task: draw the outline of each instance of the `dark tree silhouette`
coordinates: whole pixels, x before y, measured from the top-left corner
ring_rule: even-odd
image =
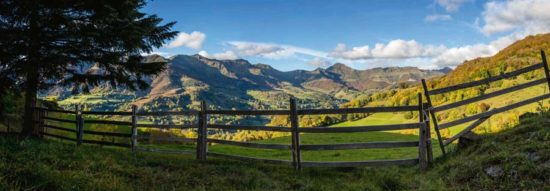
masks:
[[[150,52],[155,48],[162,46],[165,41],[174,37],[178,32],[170,30],[176,22],[162,23],[162,18],[140,12],[141,8],[147,3],[143,0],[1,0],[0,5],[0,76],[2,86],[13,87],[13,91],[24,91],[25,99],[24,121],[22,134],[26,136],[32,135],[33,129],[33,108],[36,104],[37,92],[55,84],[61,84],[72,88],[73,92],[84,92],[102,82],[107,82],[113,86],[122,86],[133,90],[149,87],[142,77],[157,74],[165,68],[165,63],[145,63],[141,54]],[[96,72],[85,72],[92,66],[97,67]]]

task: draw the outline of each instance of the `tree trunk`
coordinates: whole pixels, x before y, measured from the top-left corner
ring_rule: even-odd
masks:
[[[27,79],[25,87],[25,104],[23,120],[23,125],[21,134],[26,137],[31,136],[35,136],[37,135],[33,134],[35,131],[35,116],[34,107],[35,109],[37,98],[36,100],[37,95],[38,83],[37,75],[36,74],[28,73],[27,75]]]
[[[39,74],[38,68],[40,63],[38,58],[40,54],[40,45],[39,41],[40,37],[40,32],[38,28],[39,25],[38,20],[38,3],[33,3],[30,13],[29,29],[30,35],[30,45],[28,49],[28,64],[25,69],[27,70],[25,82],[25,104],[23,120],[23,125],[21,135],[25,137],[36,136],[34,133],[35,131],[35,114],[34,109],[36,105],[37,97]]]

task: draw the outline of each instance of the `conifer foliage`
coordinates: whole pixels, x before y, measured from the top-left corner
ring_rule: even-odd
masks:
[[[31,135],[33,114],[32,109],[36,103],[37,92],[55,84],[60,83],[72,88],[73,92],[84,92],[101,82],[107,82],[113,86],[123,86],[131,90],[147,88],[148,84],[144,81],[144,77],[157,74],[165,68],[165,63],[145,63],[141,55],[161,46],[168,40],[174,37],[178,32],[170,30],[176,22],[163,23],[163,20],[155,15],[148,15],[139,11],[147,3],[143,0],[1,0],[0,5],[0,77],[3,86],[10,87],[14,91],[24,92],[25,98],[25,107],[23,131],[23,135]]]

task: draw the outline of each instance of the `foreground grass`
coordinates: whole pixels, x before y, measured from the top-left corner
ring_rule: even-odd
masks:
[[[205,162],[195,161],[191,155],[170,155],[150,153],[132,153],[127,150],[83,146],[77,147],[72,144],[30,139],[22,140],[17,140],[13,138],[0,138],[1,149],[0,160],[0,189],[5,190],[35,189],[46,190],[78,190],[82,189],[115,190],[265,190],[334,190],[338,189],[351,190],[365,189],[378,190],[405,188],[414,188],[413,184],[414,180],[409,178],[410,184],[404,182],[397,176],[404,173],[412,174],[418,171],[416,167],[392,167],[383,169],[357,168],[327,168],[305,169],[301,172],[297,172],[290,167],[211,159]]]
[[[363,168],[306,168],[299,173],[290,167],[257,163],[249,163],[211,158],[205,162],[195,161],[191,155],[171,155],[151,153],[133,153],[128,150],[90,146],[85,145],[77,147],[73,144],[42,140],[28,139],[21,140],[14,138],[0,137],[0,190],[179,190],[546,190],[550,188],[550,113],[525,119],[518,127],[493,135],[489,135],[481,142],[466,149],[452,153],[447,157],[439,160],[427,171],[421,172],[414,166]],[[487,173],[488,169],[498,169],[492,176]]]

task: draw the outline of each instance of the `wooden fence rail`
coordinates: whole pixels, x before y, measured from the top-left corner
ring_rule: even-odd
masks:
[[[438,124],[436,113],[443,111],[456,108],[465,105],[514,92],[540,84],[547,83],[550,90],[550,71],[547,62],[545,52],[541,50],[541,56],[542,62],[510,72],[480,80],[460,84],[437,89],[429,90],[426,80],[422,79],[422,85],[425,97],[427,98],[428,111],[431,116],[443,155],[446,154],[445,147],[474,129],[492,116],[504,112],[529,104],[546,99],[550,98],[550,93],[538,96],[524,100],[498,108],[494,108],[488,111],[441,124]],[[463,89],[484,85],[501,80],[518,76],[525,73],[534,71],[541,68],[544,69],[545,78],[532,81],[522,84],[510,87],[485,94],[440,106],[433,106],[430,96],[440,94],[447,93]],[[447,139],[443,138],[440,133],[440,130],[473,121],[474,122],[455,135]]]
[[[290,110],[208,110],[205,102],[201,102],[201,108],[197,111],[159,112],[138,112],[136,106],[132,106],[132,112],[109,112],[83,111],[78,105],[74,111],[54,110],[43,108],[36,109],[47,113],[37,121],[44,121],[39,124],[43,130],[42,135],[75,142],[78,144],[94,144],[130,148],[134,151],[142,151],[172,153],[195,153],[198,160],[206,160],[208,156],[250,161],[259,161],[293,165],[296,169],[300,169],[304,166],[361,166],[419,164],[421,169],[426,169],[428,160],[427,153],[432,153],[427,146],[429,138],[426,133],[425,113],[423,109],[422,98],[419,93],[418,106],[378,107],[333,109],[297,109],[295,98],[290,99]],[[419,123],[342,127],[299,127],[298,118],[303,115],[336,114],[363,113],[373,113],[376,112],[419,112]],[[389,148],[396,148],[399,147],[418,147],[418,158],[408,159],[370,161],[354,162],[326,162],[302,161],[301,150],[310,151],[362,149]],[[309,145],[300,143],[300,133],[342,133],[380,131],[402,130],[404,129],[419,129],[419,141],[363,142],[357,143],[327,144]],[[215,129],[232,131],[241,130],[280,132],[287,132],[291,134],[291,142],[287,144],[273,144],[245,142],[208,138],[208,132]],[[290,127],[284,127],[249,125],[233,125],[207,124],[208,118],[219,115],[288,115],[290,120]],[[208,151],[208,144],[221,144],[248,148],[263,149],[288,150],[291,155],[291,160],[283,160],[240,156],[223,153],[212,152]],[[138,128],[175,129],[196,129],[198,133],[197,138],[166,137],[155,137],[139,135]],[[138,116],[172,116],[181,115],[195,116],[199,121],[195,124],[138,124]],[[196,143],[196,151],[185,150],[163,149],[140,147],[139,141],[153,139],[160,141],[170,141],[190,143]],[[130,128],[130,133],[108,132],[85,129],[84,124],[115,125]],[[97,119],[84,119],[88,115],[101,115],[105,116],[114,115],[131,117],[130,121],[120,121]],[[128,141],[120,142],[111,142],[103,140],[94,140],[85,138],[84,135],[99,136],[106,138],[121,138]],[[47,115],[54,112],[58,113],[75,114],[74,119],[67,119]],[[74,138],[64,135],[57,135],[47,131],[47,128],[76,134]],[[57,122],[72,125],[72,128],[56,126],[48,122]]]

